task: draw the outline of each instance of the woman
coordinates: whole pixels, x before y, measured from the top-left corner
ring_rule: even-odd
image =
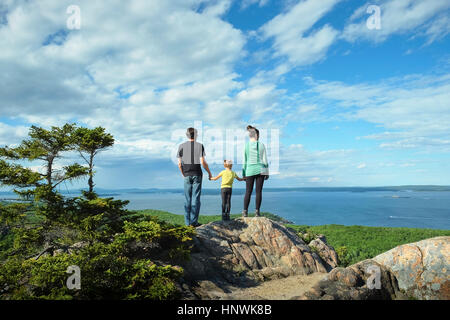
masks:
[[[249,132],[250,141],[246,143],[245,147],[243,171],[243,176],[246,181],[246,191],[244,199],[244,204],[243,217],[248,217],[248,208],[253,190],[255,184],[256,199],[255,204],[255,216],[260,217],[260,209],[262,198],[262,192],[264,181],[268,179],[269,175],[268,168],[268,163],[266,153],[266,149],[263,143],[259,142],[259,130],[254,127],[249,125],[246,130]]]

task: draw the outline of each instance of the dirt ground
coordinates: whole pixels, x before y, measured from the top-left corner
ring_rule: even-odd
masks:
[[[300,296],[306,292],[315,284],[327,275],[326,273],[314,273],[309,275],[304,275],[292,276],[287,278],[267,281],[255,287],[239,289],[229,294],[229,299],[270,300],[288,300],[294,297]]]

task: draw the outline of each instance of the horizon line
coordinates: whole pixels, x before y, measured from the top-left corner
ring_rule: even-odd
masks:
[[[369,186],[307,186],[291,186],[271,187],[267,187],[264,189],[316,189],[331,188],[335,189],[344,188],[396,188],[419,187],[439,187],[450,188],[450,185],[422,184],[407,184],[403,185],[391,185]],[[101,187],[97,187],[96,190],[108,190],[112,191],[117,190],[173,190],[184,189],[181,187],[169,187],[165,188],[145,187],[117,187],[113,188]],[[80,191],[88,188],[72,188],[64,191]],[[13,192],[13,190],[3,190],[0,186],[0,192]],[[202,188],[205,190],[214,190],[218,188]],[[245,186],[244,188],[235,187],[234,189],[241,189],[245,190]]]

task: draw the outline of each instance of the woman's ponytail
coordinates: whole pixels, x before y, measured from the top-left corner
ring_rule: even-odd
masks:
[[[256,138],[258,141],[259,137],[259,130],[256,128],[250,125],[247,126],[247,131],[249,131],[249,134],[251,138]]]

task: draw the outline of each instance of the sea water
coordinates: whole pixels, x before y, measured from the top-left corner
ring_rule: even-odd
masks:
[[[264,192],[261,211],[274,213],[297,224],[308,225],[338,224],[351,225],[422,228],[445,229],[450,229],[450,192],[400,191],[401,192],[383,191],[357,192],[341,191],[318,191],[278,191],[274,192]],[[130,193],[116,194],[116,198],[131,200],[128,209],[155,209],[180,214],[184,214],[184,193],[180,191],[144,193]],[[221,196],[217,193],[205,191],[201,198],[201,215],[214,215],[221,214]],[[233,190],[231,213],[240,213],[243,208],[243,190]],[[253,212],[255,198],[253,194],[249,212]]]
[[[261,211],[274,213],[296,224],[307,225],[316,225],[333,224],[415,228],[450,229],[450,191],[365,191],[343,190],[339,188],[333,188],[328,191],[324,190],[318,191],[310,190],[306,191],[290,190],[264,190]],[[128,208],[132,210],[153,209],[166,211],[177,214],[184,214],[184,195],[183,190],[154,190],[150,192],[111,191],[107,193],[98,192],[100,197],[110,197],[130,201]],[[201,215],[221,215],[221,202],[220,189],[203,189],[201,199]],[[231,213],[241,213],[243,208],[244,189],[233,189]],[[254,212],[254,203],[255,197],[253,193],[249,212]],[[10,198],[14,196],[10,193],[0,193],[1,198]],[[66,196],[76,196],[80,194],[69,193]],[[363,188],[355,188],[355,190],[366,190]]]

